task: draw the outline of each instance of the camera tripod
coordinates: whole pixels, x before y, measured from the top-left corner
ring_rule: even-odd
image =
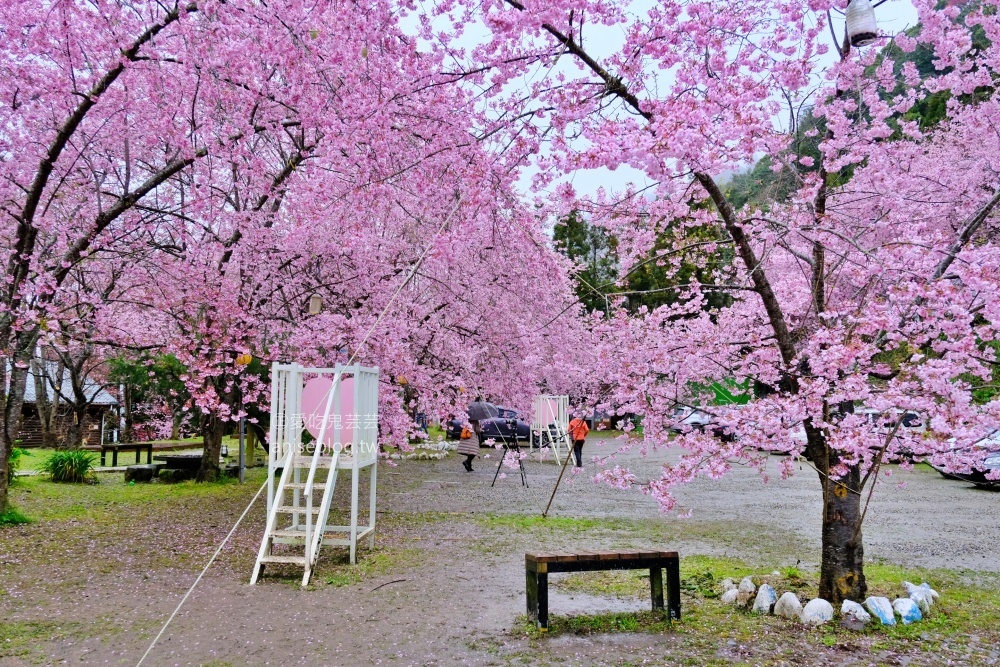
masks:
[[[520,456],[520,446],[517,439],[516,423],[513,419],[508,422],[512,435],[512,443],[507,441],[507,439],[502,437],[502,448],[503,454],[500,459],[491,487],[492,488],[495,484],[508,453],[512,451],[517,458],[522,484],[526,488],[528,488],[526,472],[523,462],[523,460]]]

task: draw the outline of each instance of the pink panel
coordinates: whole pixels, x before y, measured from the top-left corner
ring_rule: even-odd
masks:
[[[358,425],[359,416],[354,414],[353,389],[353,377],[344,377],[341,381],[339,406],[334,402],[330,415],[331,422],[327,424],[326,433],[323,439],[325,446],[330,447],[334,445],[335,426],[339,424],[341,428],[339,439],[341,446],[353,443]],[[319,376],[308,381],[303,390],[301,403],[305,428],[313,437],[318,439],[323,422],[328,397],[333,388],[333,378],[326,376]]]
[[[543,399],[540,412],[541,421],[541,425],[545,426],[555,421],[558,414],[558,409],[556,401],[552,399]]]

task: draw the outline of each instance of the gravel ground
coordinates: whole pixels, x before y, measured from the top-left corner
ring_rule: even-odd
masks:
[[[661,514],[654,499],[634,491],[619,491],[589,481],[601,467],[588,460],[583,472],[574,476],[570,467],[550,512],[552,516],[646,518],[697,525],[734,523],[740,527],[753,526],[778,539],[781,551],[795,545],[794,555],[805,564],[818,564],[822,502],[818,475],[805,465],[797,465],[794,476],[782,481],[778,468],[779,456],[767,457],[768,483],[764,483],[757,469],[739,465],[721,480],[700,479],[676,491],[680,507],[693,510],[690,520]],[[995,514],[1000,504],[1000,492],[980,489],[962,481],[949,480],[923,465],[909,471],[888,465],[889,476],[884,476],[872,497],[864,531],[867,558],[901,565],[1000,572],[1000,522]],[[526,461],[529,488],[522,487],[518,472],[504,468],[507,477],[489,486],[496,469],[496,453],[491,460],[477,462],[475,474],[461,473],[458,460],[435,462],[417,490],[390,494],[388,505],[429,512],[444,507],[454,511],[542,513],[559,473],[555,462]],[[639,480],[655,479],[663,463],[677,458],[678,451],[657,451],[644,458],[634,449],[616,457],[616,463],[630,467]],[[584,453],[585,460],[615,453],[617,440],[590,438]],[[700,553],[734,553],[733,547],[703,544]],[[742,555],[755,553],[758,544],[748,544]]]
[[[764,485],[756,471],[741,467],[721,481],[698,481],[679,491],[680,504],[694,511],[688,520],[660,514],[652,498],[592,484],[593,464],[565,480],[553,504],[552,517],[602,518],[611,529],[589,531],[502,531],[503,515],[538,515],[547,501],[559,470],[552,462],[527,461],[528,489],[511,470],[491,488],[496,458],[476,461],[474,473],[464,473],[456,456],[439,461],[411,461],[380,469],[379,511],[385,519],[378,538],[380,553],[394,554],[400,563],[345,585],[330,585],[329,572],[344,570],[342,554],[326,547],[311,591],[300,590],[294,570],[266,578],[254,588],[246,585],[265,517],[258,505],[143,665],[585,665],[706,664],[706,654],[719,664],[859,665],[859,654],[835,649],[781,661],[718,637],[716,646],[692,648],[684,632],[666,634],[562,635],[539,641],[510,632],[524,605],[523,552],[531,549],[670,546],[685,554],[730,555],[761,565],[814,567],[819,555],[820,483],[808,467],[787,480],[777,479],[777,457],[769,459],[773,480]],[[37,524],[0,534],[0,587],[0,620],[42,627],[34,644],[17,654],[0,649],[0,667],[31,664],[134,665],[201,569],[189,563],[147,569],[127,559],[152,559],[164,550],[170,526],[150,526],[164,517],[127,517],[100,536],[84,536],[75,521],[48,527]],[[1000,526],[995,511],[1000,496],[926,471],[895,471],[875,493],[865,532],[867,558],[908,566],[1000,572]],[[550,609],[559,614],[644,609],[647,602],[553,592]],[[246,498],[216,509],[210,529],[197,536],[200,553],[209,554],[255,489],[247,489]],[[642,459],[635,450],[620,457],[642,480],[655,476],[659,465],[677,454],[663,451]],[[865,651],[865,663],[940,664],[920,654],[895,662]],[[584,453],[588,457],[613,451],[614,443],[590,440]],[[107,555],[122,544],[139,544],[129,556]],[[49,552],[50,542],[60,542],[60,556]],[[361,549],[363,564],[377,558]],[[797,637],[787,644],[795,654]]]

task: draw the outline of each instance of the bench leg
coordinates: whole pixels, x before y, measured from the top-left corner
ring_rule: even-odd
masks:
[[[651,591],[652,611],[664,610],[663,583],[663,570],[659,565],[650,569],[650,579]]]
[[[547,630],[548,622],[547,573],[526,569],[526,593],[527,613],[529,620],[535,621],[537,627],[543,630]]]
[[[537,621],[538,615],[538,595],[537,576],[535,571],[526,568],[526,609],[529,620],[533,621]]]
[[[117,467],[117,462],[118,450],[117,448],[113,450],[112,455],[112,467]]]
[[[101,466],[104,467],[106,466],[106,451],[102,449],[101,454]]]
[[[669,613],[671,619],[679,620],[681,617],[681,601],[680,586],[679,559],[668,562],[667,567],[667,577]]]
[[[152,445],[148,446],[146,450],[147,456],[147,465],[150,465],[151,463],[152,449]]]
[[[544,631],[548,629],[548,606],[547,583],[547,573],[537,573],[538,605],[537,626]]]
[[[141,460],[141,450],[137,447],[135,450],[135,463],[136,465],[140,464]]]

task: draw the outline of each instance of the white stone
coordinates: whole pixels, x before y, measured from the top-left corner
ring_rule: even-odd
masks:
[[[722,591],[725,592],[730,590],[737,589],[737,584],[731,579],[727,578],[722,581],[721,584]]]
[[[720,597],[721,602],[725,604],[734,604],[737,600],[739,593],[739,591],[735,588],[728,590]]]
[[[809,625],[819,625],[828,622],[832,620],[834,611],[832,605],[827,601],[820,598],[812,600],[806,604],[802,611],[801,618],[802,622]]]
[[[924,591],[918,589],[909,595],[909,599],[913,600],[920,610],[923,615],[929,614],[932,606],[932,597]]]
[[[784,592],[774,605],[773,612],[775,615],[793,619],[800,619],[802,612],[802,606],[797,596],[791,592]]]
[[[939,593],[933,589],[931,589],[928,583],[924,582],[918,586],[916,586],[910,582],[904,581],[903,586],[909,597],[916,591],[921,591],[928,595],[934,600],[939,599]]]
[[[756,587],[751,578],[746,576],[740,583],[738,590],[737,603],[741,606],[747,606],[752,599],[754,599],[754,595],[756,592]]]
[[[775,589],[768,584],[762,584],[758,591],[752,609],[753,613],[762,614],[770,614],[773,606],[776,602],[777,596]]]
[[[904,625],[908,625],[914,622],[922,620],[922,614],[916,602],[910,598],[899,598],[892,602],[892,607],[895,612],[899,614]]]
[[[903,581],[903,587],[908,597],[916,603],[923,615],[929,614],[934,601],[939,595],[936,590],[931,589],[927,583],[917,586],[909,582]]]
[[[892,606],[889,600],[884,597],[870,597],[865,600],[864,606],[872,615],[880,620],[883,625],[895,625],[896,623]]]
[[[846,627],[852,630],[862,630],[871,620],[871,616],[859,603],[849,600],[845,600],[842,605],[841,614],[841,624]]]

